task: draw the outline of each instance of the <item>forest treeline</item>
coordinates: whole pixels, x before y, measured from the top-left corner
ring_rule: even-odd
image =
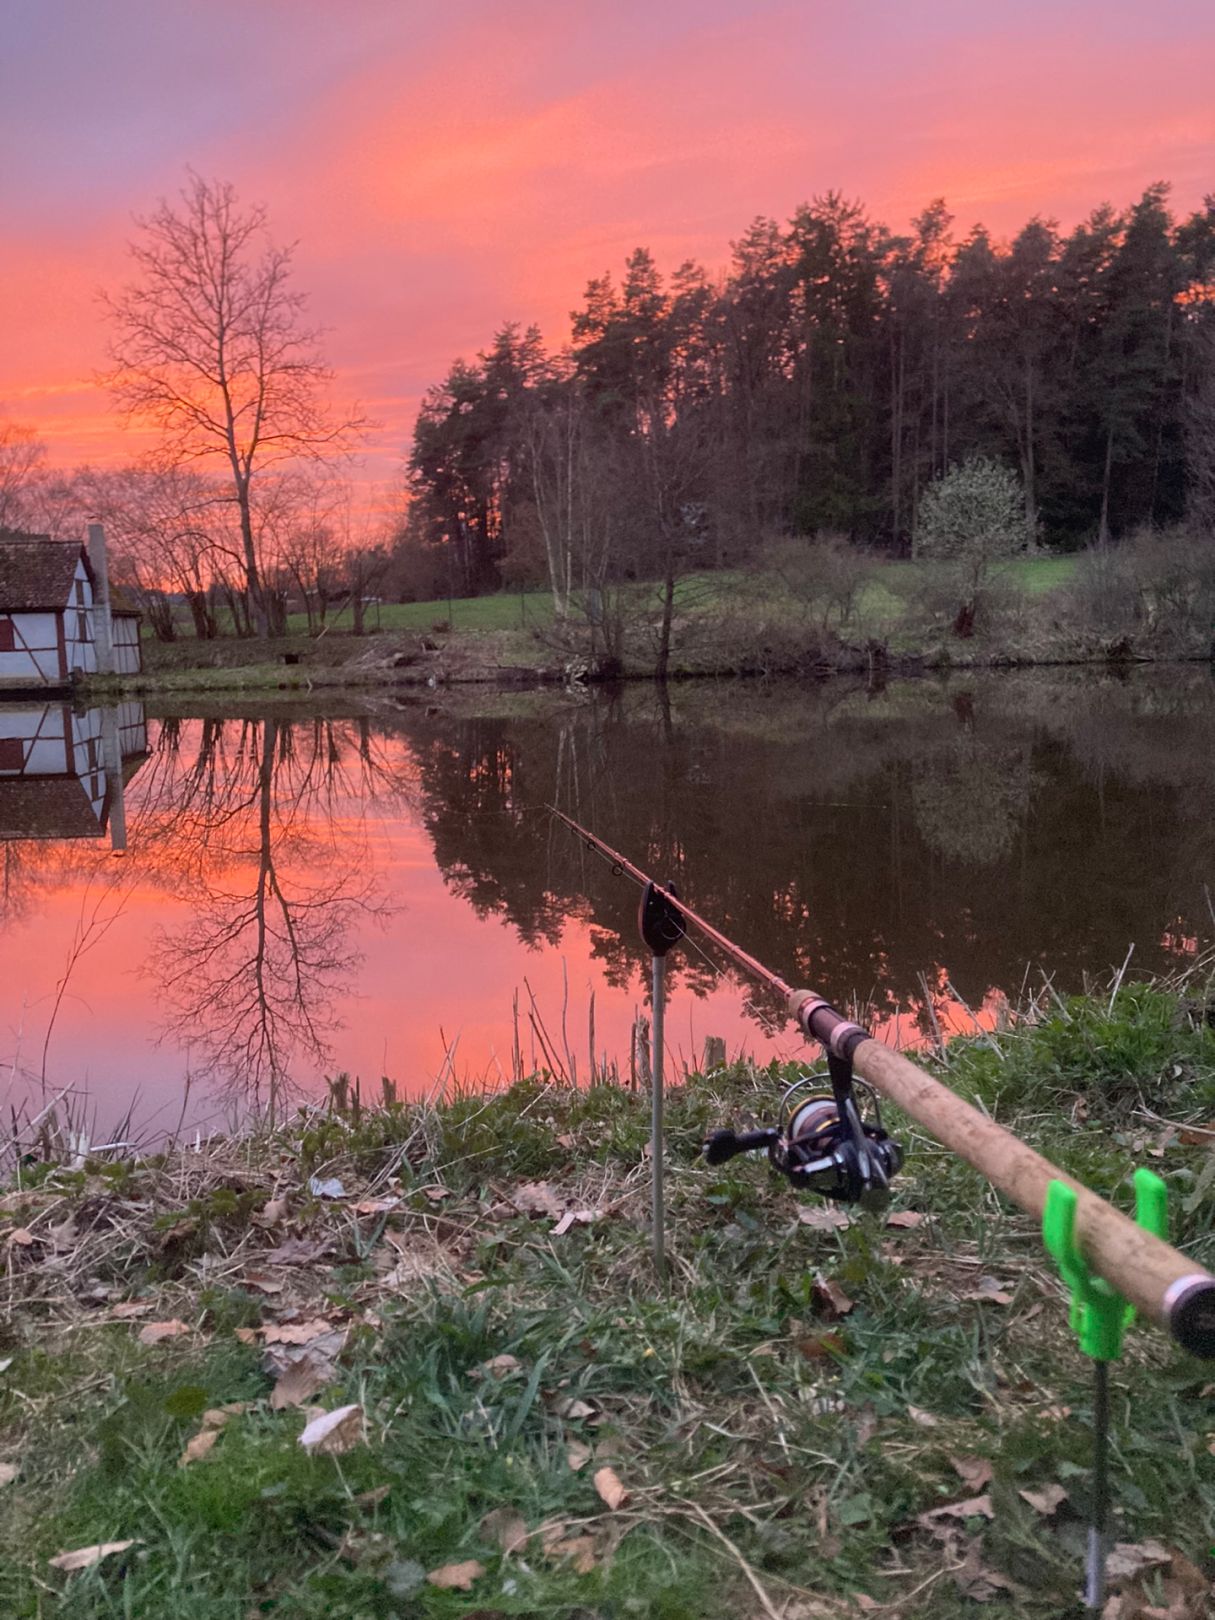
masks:
[[[473,361],[458,360],[423,400],[410,453],[407,539],[419,574],[434,571],[434,594],[547,581],[561,611],[572,593],[616,580],[739,561],[766,536],[831,532],[899,556],[909,550],[925,488],[971,454],[997,459],[1020,475],[1029,537],[1062,550],[1189,518],[1205,526],[1215,518],[1215,194],[1187,219],[1174,218],[1163,182],[1122,212],[1104,205],[1068,234],[1037,216],[1004,244],[979,225],[958,240],[945,202],[935,201],[900,235],[834,192],[798,208],[787,225],[759,217],[734,244],[729,270],[717,280],[689,261],[664,278],[646,248],[633,252],[619,283],[608,274],[589,282],[565,347],[547,350],[537,328],[508,322]]]

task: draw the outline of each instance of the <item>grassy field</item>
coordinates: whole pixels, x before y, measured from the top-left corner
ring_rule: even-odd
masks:
[[[708,1169],[696,1155],[706,1129],[767,1114],[779,1076],[740,1069],[694,1079],[669,1099],[671,1282],[657,1286],[647,1250],[647,1099],[611,1086],[577,1093],[536,1078],[498,1097],[304,1113],[288,1128],[131,1165],[27,1166],[0,1206],[8,1273],[0,1357],[0,1613],[26,1620],[287,1620],[552,1616],[575,1620],[822,1620],[839,1615],[971,1617],[989,1603],[1031,1618],[1075,1614],[1089,1490],[1091,1383],[1034,1229],[945,1151],[899,1126],[911,1151],[892,1211],[834,1223],[826,1206],[797,1200],[759,1161]],[[1128,985],[1112,1000],[1072,1000],[985,1043],[953,1044],[946,1077],[1082,1179],[1124,1202],[1133,1165],[1145,1159],[1168,1181],[1175,1240],[1214,1260],[1211,1136],[1193,1128],[1215,1110],[1215,1033],[1192,983],[1184,994]],[[1133,1330],[1112,1379],[1119,1616],[1199,1616],[1215,1564],[1215,1454],[1211,1368],[1176,1353],[1156,1330]],[[329,1449],[300,1443],[316,1412],[338,1413]],[[51,1560],[96,1545],[118,1544],[75,1573]]]
[[[456,631],[522,630],[548,627],[553,621],[553,599],[547,589],[407,604],[391,603],[372,604],[366,611],[368,629],[425,634],[442,625]],[[862,631],[870,621],[889,621],[905,613],[909,597],[940,569],[934,564],[908,561],[879,561],[874,564],[871,578],[861,594],[855,620]],[[1017,559],[1005,565],[1004,573],[1011,586],[1032,596],[1042,596],[1072,580],[1078,562],[1072,556],[1043,556]],[[733,571],[690,575],[680,582],[676,598],[691,607],[710,608],[729,600],[751,576]],[[350,632],[352,622],[348,607],[328,619],[328,633]],[[307,635],[307,617],[300,613],[288,616],[288,632],[293,635]],[[658,587],[641,585],[633,588],[638,595],[653,594]]]
[[[365,611],[365,626],[370,631],[411,632],[424,635],[440,627],[461,631],[516,630],[551,624],[553,617],[552,596],[548,591],[533,591],[523,594],[505,592],[488,596],[436,600],[428,602],[370,604]],[[329,633],[351,631],[351,615],[348,607],[328,619]],[[288,633],[307,634],[306,614],[296,613],[288,616]]]

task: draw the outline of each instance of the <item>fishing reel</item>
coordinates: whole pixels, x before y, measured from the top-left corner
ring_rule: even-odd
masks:
[[[820,1072],[804,1075],[787,1088],[781,1100],[782,1127],[739,1133],[729,1129],[715,1132],[704,1144],[704,1158],[712,1166],[723,1163],[741,1153],[766,1149],[771,1164],[799,1190],[813,1192],[839,1203],[857,1203],[866,1208],[882,1208],[889,1199],[889,1182],[903,1164],[902,1149],[883,1128],[878,1096],[869,1085],[854,1078],[849,1061],[830,1055],[828,1076]],[[824,1079],[830,1079],[831,1092],[821,1089]]]

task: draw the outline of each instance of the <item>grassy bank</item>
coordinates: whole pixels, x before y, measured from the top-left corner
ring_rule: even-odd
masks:
[[[1035,1231],[954,1158],[899,1124],[910,1154],[890,1213],[836,1222],[823,1205],[799,1201],[757,1161],[706,1168],[695,1151],[708,1128],[767,1115],[779,1077],[742,1068],[696,1078],[670,1097],[670,1285],[656,1287],[647,1250],[647,1099],[610,1086],[579,1093],[534,1080],[494,1098],[308,1112],[284,1128],[130,1164],[27,1165],[0,1205],[7,1272],[0,1365],[0,1613],[42,1620],[450,1617],[817,1617],[864,1614],[963,1616],[990,1602],[1033,1617],[1074,1613],[1088,1497],[1090,1382]],[[1215,1258],[1215,1031],[1204,995],[1129,985],[1112,998],[1067,1000],[985,1043],[954,1043],[944,1060],[950,1082],[1095,1188],[1125,1203],[1133,1166],[1148,1162],[1170,1185],[1174,1239],[1208,1264]],[[1117,1615],[1198,1615],[1215,1531],[1212,1367],[1184,1358],[1156,1331],[1133,1330],[1113,1376],[1117,1539],[1127,1544]],[[348,1408],[328,1452],[299,1444],[313,1409]],[[129,1543],[73,1574],[48,1560],[97,1543]]]
[[[686,576],[677,587],[670,673],[674,676],[806,673],[870,670],[875,656],[890,670],[1104,662],[1111,658],[1206,657],[1210,635],[1179,639],[1171,632],[1133,642],[1087,627],[1069,595],[1077,574],[1076,558],[1041,556],[1008,562],[974,636],[958,638],[948,628],[956,604],[939,565],[902,560],[871,564],[842,604],[825,580],[821,596],[812,577],[799,595],[783,577],[761,572],[725,572]],[[602,633],[593,650],[586,624],[555,625],[550,594],[533,592],[410,604],[380,604],[368,609],[366,636],[350,635],[348,611],[334,615],[321,635],[309,635],[303,614],[290,617],[286,635],[268,641],[225,637],[201,643],[182,630],[182,639],[166,644],[144,638],[144,671],[141,677],[87,681],[89,692],[295,690],[462,684],[530,685],[591,678],[605,670]],[[610,672],[627,678],[647,678],[655,669],[662,594],[656,585],[625,586],[617,607],[624,623]]]

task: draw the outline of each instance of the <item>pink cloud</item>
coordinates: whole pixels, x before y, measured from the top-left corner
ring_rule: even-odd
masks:
[[[313,0],[272,9],[286,35],[270,73],[225,72],[204,31],[168,20],[154,39],[135,29],[135,9],[120,3],[105,42],[115,83],[106,99],[87,98],[87,137],[73,163],[68,105],[41,171],[36,149],[0,230],[0,292],[6,312],[0,402],[47,433],[55,461],[123,458],[131,449],[90,380],[106,347],[94,289],[120,279],[131,218],[178,184],[186,166],[231,178],[246,199],[266,201],[279,239],[298,239],[297,277],[328,337],[339,392],[381,419],[363,474],[381,484],[397,477],[419,398],[455,357],[485,346],[504,319],[536,320],[551,342],[563,341],[586,282],[644,243],[668,269],[689,255],[717,269],[756,212],[784,217],[814,193],[840,188],[896,229],[938,194],[948,197],[962,232],[979,219],[1006,236],[1036,212],[1073,223],[1104,199],[1123,207],[1155,178],[1173,179],[1178,210],[1194,208],[1210,183],[1215,111],[1209,89],[1215,31],[1207,8],[1181,0],[1056,8],[1035,0],[997,19],[951,0],[841,10],[816,3],[760,7],[727,0],[603,9],[525,0],[509,8],[469,2],[423,18],[400,6],[369,2],[347,21]],[[105,142],[132,155],[90,192],[84,178]],[[215,26],[234,27],[244,12],[223,0]],[[181,76],[189,52],[203,52],[197,78]]]

